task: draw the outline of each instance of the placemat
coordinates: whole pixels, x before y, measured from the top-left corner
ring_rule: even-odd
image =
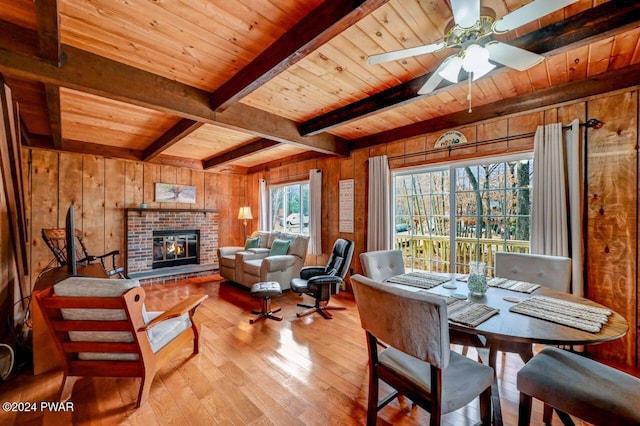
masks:
[[[488,286],[500,288],[518,292],[527,293],[531,293],[540,287],[541,285],[522,281],[513,280],[505,278],[500,278],[496,277],[488,280]]]
[[[451,321],[475,328],[477,326],[491,317],[499,313],[499,309],[489,307],[487,305],[454,298],[455,297],[446,297],[447,305],[448,319]]]
[[[422,272],[413,272],[391,277],[386,280],[389,283],[393,283],[416,287],[424,289],[429,289],[451,280],[450,278],[438,275]]]
[[[565,325],[574,328],[594,333],[598,333],[607,321],[612,312],[608,309],[594,307],[544,296],[532,296],[531,298],[523,300],[510,308],[510,311]]]

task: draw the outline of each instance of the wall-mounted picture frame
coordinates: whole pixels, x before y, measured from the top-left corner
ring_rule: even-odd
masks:
[[[194,186],[166,183],[155,183],[155,201],[160,202],[196,203],[196,187]]]

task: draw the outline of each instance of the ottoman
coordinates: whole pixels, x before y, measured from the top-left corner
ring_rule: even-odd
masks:
[[[273,314],[281,310],[281,307],[271,311],[270,302],[271,298],[281,296],[282,292],[279,282],[271,281],[267,282],[259,282],[251,286],[251,297],[262,298],[262,311],[252,310],[251,313],[258,315],[249,321],[252,324],[264,318],[268,318],[280,321],[284,318]]]

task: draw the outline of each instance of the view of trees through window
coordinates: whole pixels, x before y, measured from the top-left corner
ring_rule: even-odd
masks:
[[[493,255],[496,251],[529,252],[532,172],[533,162],[530,157],[469,165],[434,168],[394,174],[395,220],[395,246],[403,251],[407,270],[467,273],[470,260],[484,261],[492,274]]]
[[[270,216],[271,230],[277,230],[287,232],[296,233],[309,234],[309,182],[302,182],[277,186],[271,186],[269,190],[270,196]]]

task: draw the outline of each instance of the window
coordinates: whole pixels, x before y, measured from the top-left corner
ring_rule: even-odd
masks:
[[[274,186],[270,186],[269,190],[270,208],[270,218],[271,230],[275,230],[294,233],[300,233],[309,236],[309,183],[306,181],[289,184]]]
[[[466,273],[469,261],[478,260],[485,262],[492,274],[493,254],[497,251],[528,252],[530,236],[531,192],[533,161],[529,155],[505,159],[427,168],[408,172],[402,171],[393,173],[395,220],[395,245],[403,251],[407,270]]]

